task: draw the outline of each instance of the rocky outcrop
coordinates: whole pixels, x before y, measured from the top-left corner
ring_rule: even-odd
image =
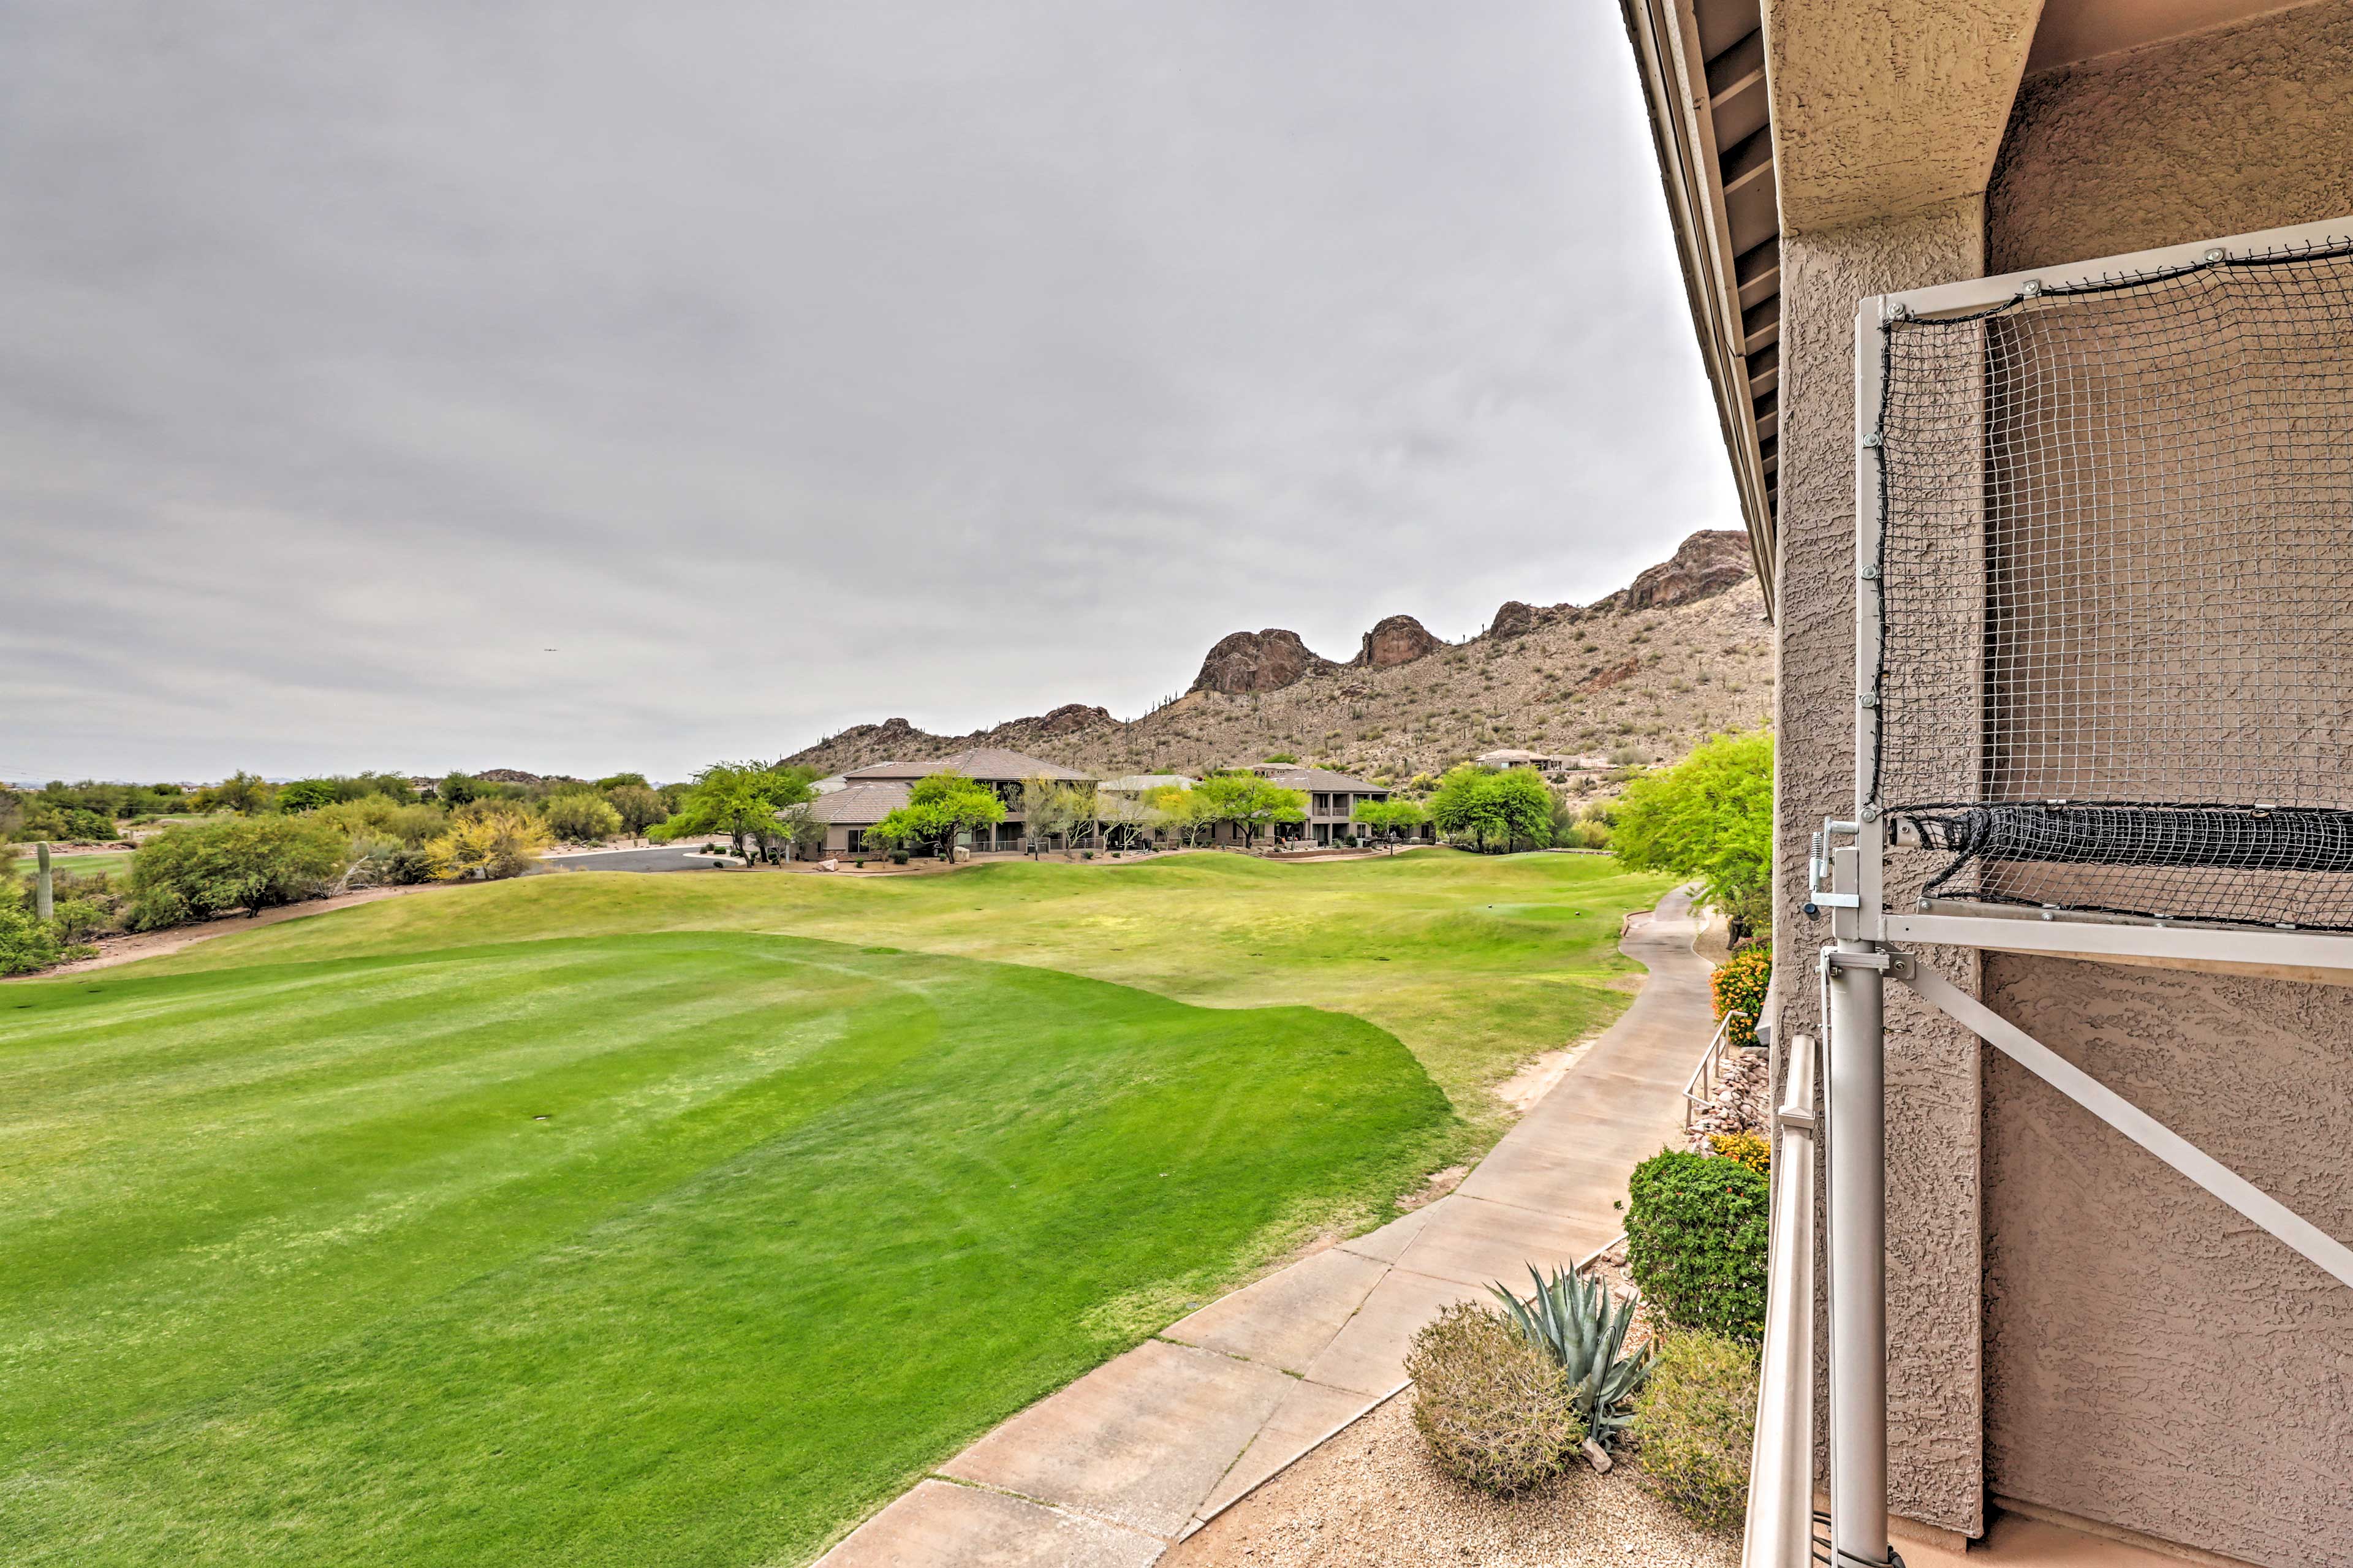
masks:
[[[1634,677],[1641,668],[1640,656],[1632,656],[1620,662],[1599,671],[1577,686],[1575,689],[1578,695],[1595,695]]]
[[[1549,612],[1519,601],[1507,601],[1498,608],[1489,626],[1488,635],[1495,638],[1508,638],[1523,636],[1551,621],[1552,616]]]
[[[1701,531],[1685,539],[1670,560],[1641,572],[1620,597],[1621,607],[1630,610],[1662,608],[1688,604],[1727,590],[1752,576],[1753,569],[1747,537],[1738,531]]]
[[[1309,650],[1295,632],[1271,627],[1259,632],[1236,632],[1219,640],[1210,650],[1190,690],[1209,690],[1232,695],[1274,691],[1291,686],[1310,674],[1338,668]]]
[[[1043,716],[1022,719],[1003,723],[987,732],[988,743],[1002,744],[1017,739],[1030,739],[1074,734],[1119,722],[1101,706],[1071,703],[1058,707]]]
[[[1400,614],[1386,616],[1365,634],[1356,658],[1351,661],[1354,668],[1378,669],[1410,663],[1446,646],[1413,616]]]

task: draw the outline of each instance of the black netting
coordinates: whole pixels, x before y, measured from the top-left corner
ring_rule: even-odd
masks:
[[[2168,273],[2036,292],[1965,318],[1884,322],[1881,420],[1884,524],[1876,580],[1884,625],[1873,798],[1953,857],[1934,877],[1936,890],[2004,901],[2179,918],[2353,930],[2353,245],[2228,259]]]

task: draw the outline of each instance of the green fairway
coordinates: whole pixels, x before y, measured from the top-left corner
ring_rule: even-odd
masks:
[[[1641,973],[1615,948],[1624,913],[1652,904],[1672,879],[1627,872],[1607,858],[1539,854],[1499,858],[1423,850],[1393,858],[1285,864],[1228,854],[1187,854],[1137,863],[997,862],[942,875],[855,879],[766,872],[650,875],[575,873],[438,891],[200,944],[164,966],[199,968],[283,958],[431,949],[466,942],[652,930],[752,928],[1048,966],[1219,1007],[1303,1003],[1348,1012],[1397,1034],[1453,1100],[1466,1122],[1461,1152],[1476,1152],[1500,1132],[1505,1115],[1485,1089],[1534,1053],[1577,1040],[1615,1019]]]
[[[1430,856],[1291,866],[1202,854],[1141,866],[1002,865],[925,878],[567,874],[423,893],[208,941],[166,961],[0,988],[0,1553],[10,1563],[799,1563],[969,1438],[1312,1235],[1372,1225],[1430,1170],[1482,1148],[1502,1121],[1486,1087],[1522,1058],[1606,1023],[1629,994],[1617,926],[1660,889],[1590,858]]]
[[[969,1436],[1135,1339],[1134,1310],[1219,1276],[1303,1205],[1400,1180],[1448,1114],[1442,1099],[1397,1041],[1354,1018],[1301,1009],[1215,1012],[1050,972],[743,933],[548,941],[418,955],[9,987],[0,1020],[0,1104],[6,1106],[8,1201],[0,1212],[6,1399],[0,1558],[29,1563],[751,1563],[799,1558]]]

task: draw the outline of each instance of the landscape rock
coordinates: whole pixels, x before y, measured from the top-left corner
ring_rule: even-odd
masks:
[[[1308,675],[1335,667],[1309,650],[1296,633],[1285,629],[1270,628],[1258,632],[1236,632],[1219,640],[1210,650],[1192,687],[1233,695],[1274,691],[1289,687]]]
[[[1747,537],[1738,531],[1715,530],[1696,531],[1682,542],[1671,560],[1644,570],[1620,595],[1621,607],[1630,611],[1681,605],[1725,591],[1754,575]]]
[[[1384,617],[1364,635],[1358,654],[1352,662],[1354,667],[1380,669],[1409,663],[1447,646],[1411,616],[1399,614]]]

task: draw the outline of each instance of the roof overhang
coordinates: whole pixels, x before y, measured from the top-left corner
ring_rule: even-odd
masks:
[[[1766,42],[1758,0],[1620,0],[1645,98],[1680,263],[1768,616],[1774,609],[1779,428],[1780,226],[1766,67]]]

